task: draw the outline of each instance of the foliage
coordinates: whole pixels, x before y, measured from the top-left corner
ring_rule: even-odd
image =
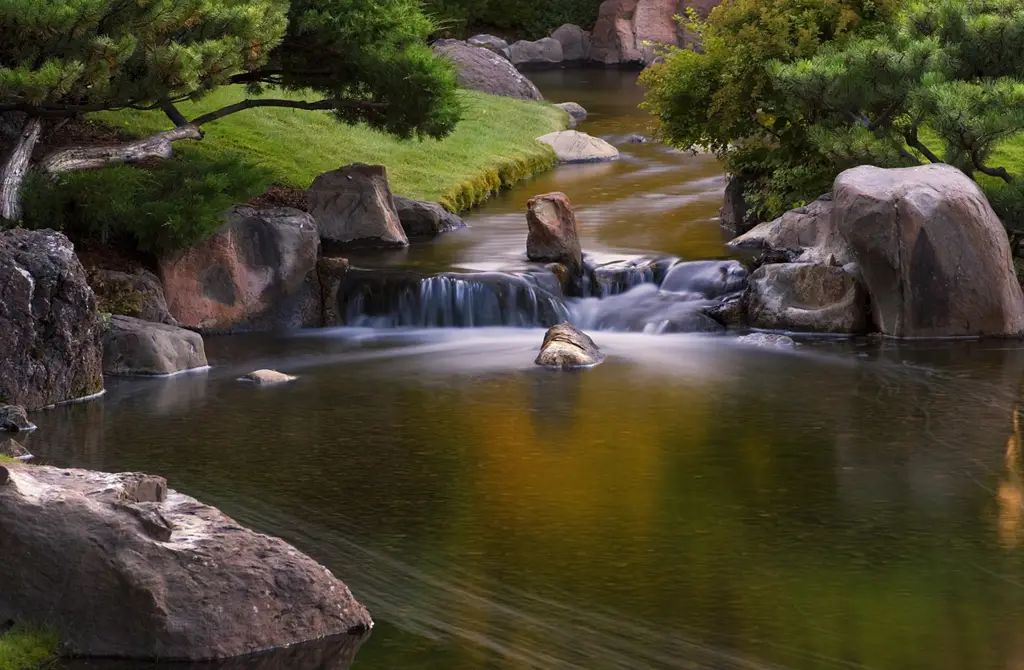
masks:
[[[15,628],[0,636],[0,670],[31,670],[39,667],[45,662],[55,656],[59,645],[58,639],[54,631]]]
[[[549,35],[556,28],[568,22],[590,30],[596,20],[601,0],[510,0],[500,3],[496,0],[425,0],[424,6],[427,12],[436,19],[443,33],[452,36],[461,36],[468,30],[485,26],[522,35],[532,40]]]
[[[857,34],[876,35],[898,14],[901,0],[730,0],[715,8],[705,21],[691,13],[689,28],[701,38],[702,52],[670,49],[664,62],[646,69],[640,81],[650,89],[644,104],[659,121],[662,137],[678,148],[714,150],[732,173],[744,173],[753,186],[752,203],[763,216],[786,209],[790,203],[815,197],[810,195],[822,182],[820,168],[830,159],[816,151],[806,127],[785,117],[785,101],[769,72],[773,62],[792,62],[815,54],[825,43],[843,43]]]
[[[68,173],[56,181],[34,174],[25,185],[25,226],[31,228],[55,228],[79,237],[104,242],[128,242],[143,252],[158,254],[187,246],[212,234],[223,223],[222,214],[233,205],[247,200],[264,191],[271,181],[271,171],[246,163],[239,155],[228,153],[213,155],[206,152],[188,151],[175,158],[143,169],[126,166],[112,166],[97,170]]]
[[[392,190],[400,195],[438,201],[454,211],[464,210],[486,199],[497,187],[507,186],[553,164],[554,156],[546,146],[535,141],[536,137],[565,127],[565,113],[550,105],[466,91],[458,94],[465,118],[451,135],[442,140],[401,141],[363,125],[345,126],[336,123],[324,112],[263,108],[221,119],[210,126],[207,138],[189,148],[211,160],[225,153],[244,151],[248,159],[272,171],[274,181],[286,186],[306,188],[318,174],[357,161],[386,165]],[[135,135],[146,135],[162,127],[163,120],[158,112],[119,112],[96,115],[99,120]],[[201,114],[233,98],[237,93],[225,88],[194,104],[187,103],[181,107],[188,114]]]

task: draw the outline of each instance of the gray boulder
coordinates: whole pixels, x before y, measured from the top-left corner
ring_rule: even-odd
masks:
[[[459,84],[464,88],[500,96],[534,100],[542,100],[543,96],[534,84],[517,70],[509,60],[487,48],[477,47],[458,41],[447,41],[443,43],[439,41],[433,45],[434,54],[449,59],[455,65]]]
[[[143,320],[177,326],[177,321],[170,313],[167,306],[163,287],[157,276],[150,272],[143,270],[131,273],[106,270],[95,270],[89,273],[89,282],[96,296],[100,312],[135,317]]]
[[[7,432],[11,433],[24,432],[35,430],[36,426],[28,420],[26,411],[23,407],[15,405],[0,405],[0,433]]]
[[[551,38],[555,39],[561,44],[563,60],[567,62],[578,62],[588,60],[590,55],[591,41],[589,32],[574,24],[564,24],[558,28],[551,34]]]
[[[146,321],[126,316],[114,315],[104,335],[104,372],[111,375],[148,376],[168,375],[192,369],[206,367],[207,363],[203,339],[198,333],[175,326]]]
[[[551,37],[547,37],[534,41],[519,40],[509,46],[511,63],[517,67],[544,66],[561,63],[564,59],[563,51],[561,42]]]
[[[449,212],[442,206],[433,202],[414,200],[394,195],[394,204],[402,227],[408,237],[420,237],[433,236],[466,227],[465,222],[458,216]]]
[[[757,218],[749,209],[744,198],[744,192],[747,185],[747,180],[740,176],[731,176],[728,180],[724,194],[723,205],[720,211],[720,218],[721,226],[734,236],[744,235],[757,224]]]
[[[867,293],[856,277],[840,267],[803,263],[781,263],[762,266],[751,275],[746,297],[749,326],[760,329],[803,332],[858,334],[866,332],[869,324]]]
[[[595,366],[603,362],[605,356],[591,338],[567,322],[550,327],[545,335],[539,354],[534,363],[546,367],[569,369]]]
[[[207,240],[189,249],[160,259],[159,268],[169,311],[181,325],[210,331],[271,330],[320,326],[322,319],[316,264],[320,250],[320,238],[316,223],[310,215],[297,209],[277,208],[260,210],[240,205],[228,212],[226,224]]]
[[[717,298],[746,289],[749,273],[745,266],[736,260],[729,261],[697,261],[677,263],[670,268],[661,284],[661,291],[685,294],[689,294],[709,299]]]
[[[584,121],[587,117],[587,110],[577,103],[573,102],[557,103],[555,106],[567,112],[573,122],[573,127],[575,127],[576,122]]]
[[[113,474],[8,463],[10,480],[0,487],[0,534],[4,539],[5,581],[0,593],[0,620],[43,621],[56,630],[68,653],[74,655],[174,661],[220,659],[263,651],[334,635],[366,630],[373,624],[367,612],[331,572],[280,539],[252,532],[217,510],[167,488],[164,479],[140,474]]]
[[[475,47],[484,48],[507,59],[511,58],[510,57],[509,43],[505,40],[495,36],[486,34],[482,34],[471,37],[466,40],[466,44]]]
[[[325,250],[358,247],[408,247],[408,240],[398,216],[384,166],[356,163],[318,175],[308,190],[309,211],[316,223]]]
[[[527,223],[528,227],[527,248],[527,256],[533,262],[560,263],[566,266],[571,277],[578,277],[583,271],[582,249],[579,240],[575,215],[567,196],[563,193],[553,192],[532,197],[527,204]]]
[[[758,250],[797,262],[813,262],[843,265],[852,261],[848,250],[842,242],[836,239],[832,221],[833,202],[830,194],[805,206],[791,210],[774,220],[758,224],[750,230],[729,242],[727,246],[735,250]]]
[[[560,163],[580,163],[599,162],[615,160],[619,159],[619,151],[614,146],[602,139],[593,137],[585,133],[573,130],[551,132],[536,139],[552,147]]]
[[[0,404],[18,404],[31,410],[96,394],[103,390],[101,333],[102,325],[95,298],[71,243],[63,234],[50,230],[33,231],[15,229],[0,233]]]

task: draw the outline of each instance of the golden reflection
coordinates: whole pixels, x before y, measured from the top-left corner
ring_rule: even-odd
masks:
[[[1013,430],[1007,441],[1005,457],[1006,477],[999,485],[997,492],[998,514],[998,532],[1001,543],[1007,548],[1019,547],[1024,536],[1024,490],[1022,486],[1020,451],[1021,442],[1019,408],[1015,408],[1013,414]]]

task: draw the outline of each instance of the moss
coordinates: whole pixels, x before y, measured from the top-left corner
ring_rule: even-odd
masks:
[[[59,649],[59,641],[55,632],[47,629],[31,628],[16,627],[0,637],[0,670],[31,670],[42,667],[57,656]]]

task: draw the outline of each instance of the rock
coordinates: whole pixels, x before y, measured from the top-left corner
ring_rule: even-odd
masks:
[[[590,33],[573,24],[565,24],[557,28],[550,36],[561,44],[563,60],[567,62],[577,62],[589,60],[591,45]]]
[[[711,9],[721,3],[721,0],[606,0],[601,4],[591,38],[590,59],[604,64],[655,63],[660,45],[685,47],[694,44],[694,37],[673,18],[678,15],[685,16],[690,7],[706,18]]]
[[[146,321],[126,316],[114,315],[104,335],[104,373],[112,375],[145,376],[150,375],[159,376],[173,374],[196,368],[204,368],[208,366],[203,339],[198,333],[178,327]]]
[[[562,45],[558,40],[551,37],[546,37],[536,41],[519,40],[509,46],[511,63],[517,67],[530,66],[543,66],[561,63],[564,59]]]
[[[582,251],[579,240],[575,215],[567,196],[563,193],[553,192],[532,197],[527,204],[527,222],[528,226],[527,255],[532,262],[561,263],[567,267],[571,276],[579,276],[583,271]]]
[[[507,59],[510,59],[510,51],[508,41],[495,36],[485,34],[481,34],[469,38],[466,42],[469,46],[484,48]]]
[[[536,359],[535,364],[548,367],[555,367],[565,369],[597,366],[604,360],[605,356],[591,338],[567,322],[550,327],[545,334],[540,353]]]
[[[17,433],[35,430],[36,426],[28,420],[26,411],[23,407],[15,405],[0,405],[0,433],[7,432]]]
[[[443,43],[435,42],[433,49],[436,55],[445,57],[452,61],[456,67],[459,85],[465,88],[501,96],[542,101],[543,96],[534,84],[517,70],[510,61],[486,48],[472,46],[458,41]]]
[[[466,227],[465,222],[458,216],[449,212],[438,203],[408,199],[400,196],[393,196],[395,209],[405,234],[409,237],[416,237],[433,236]]]
[[[698,261],[677,263],[670,268],[661,284],[661,291],[686,294],[696,294],[708,300],[739,292],[746,289],[749,273],[745,266],[737,261]]]
[[[104,270],[93,270],[89,275],[89,282],[96,296],[100,312],[133,317],[147,321],[177,326],[177,320],[169,313],[163,288],[158,277],[150,272],[142,270],[132,273]]]
[[[728,243],[728,247],[735,250],[760,250],[774,256],[787,258],[787,262],[823,262],[832,254],[842,266],[852,260],[848,251],[842,243],[837,241],[831,219],[833,208],[832,195],[827,195],[807,205],[787,212],[775,220],[759,224],[747,232]]]
[[[645,256],[615,260],[594,266],[589,265],[593,258],[585,255],[584,262],[594,283],[589,294],[604,297],[621,294],[641,284],[660,284],[664,279],[668,270],[678,259],[670,256],[656,257]]]
[[[633,133],[635,134],[630,134],[625,137],[624,141],[629,144],[642,144],[647,142],[647,138],[641,135]]]
[[[314,180],[308,191],[309,210],[316,223],[325,250],[365,247],[408,247],[408,241],[397,213],[384,166],[355,163],[320,175]]]
[[[734,296],[714,303],[701,309],[702,313],[728,329],[734,329],[747,327],[746,313],[743,301],[740,296]]]
[[[297,376],[288,375],[274,370],[264,369],[260,369],[247,374],[239,378],[239,381],[244,381],[254,383],[258,385],[268,385],[284,383],[296,380]]]
[[[580,104],[573,102],[557,103],[555,106],[567,112],[571,118],[577,121],[582,121],[587,119],[587,112]]]
[[[750,276],[748,292],[746,296],[749,326],[759,329],[804,332],[859,334],[867,330],[869,323],[866,291],[856,277],[842,268],[808,263],[783,263],[762,266]]]
[[[373,624],[366,610],[331,572],[281,540],[247,530],[216,509],[167,488],[163,502],[139,500],[139,491],[158,492],[160,487],[141,484],[145,475],[104,473],[8,463],[10,481],[0,489],[0,536],[4,537],[5,585],[0,592],[0,620],[44,621],[55,630],[70,655],[175,661],[228,658],[369,628]]]
[[[768,333],[753,333],[739,337],[736,341],[742,344],[751,345],[763,348],[793,348],[797,345],[792,338],[784,335]]]
[[[1018,336],[1024,332],[1024,296],[1015,277],[1006,231],[976,183],[954,167],[939,164],[886,170],[865,165],[839,174],[833,186],[833,223],[871,296],[872,316],[882,334],[897,337]],[[837,253],[837,263],[846,264],[847,260]]]
[[[739,236],[745,234],[757,224],[756,216],[750,211],[744,198],[744,192],[747,182],[743,177],[733,176],[728,179],[725,191],[723,205],[720,211],[721,226],[734,236]]]
[[[35,457],[27,451],[23,445],[12,439],[0,439],[0,456],[4,456],[11,459],[20,460],[30,460]]]
[[[619,159],[619,150],[604,140],[573,130],[551,132],[536,139],[552,147],[560,163],[582,163],[608,161]]]
[[[335,257],[323,257],[319,260],[317,271],[320,284],[323,304],[324,325],[329,326],[343,323],[339,309],[339,293],[342,289],[345,278],[350,268],[350,263],[347,258]]]
[[[319,235],[314,220],[304,212],[289,208],[257,210],[247,206],[238,206],[227,213],[227,223],[208,240],[182,252],[160,259],[159,268],[169,311],[182,326],[211,330],[266,330],[319,326],[321,322],[319,288],[315,270],[320,247]]]
[[[95,298],[71,243],[63,234],[50,230],[33,231],[15,229],[0,233],[0,404],[19,404],[30,410],[95,395],[103,390],[101,337],[102,325]]]

